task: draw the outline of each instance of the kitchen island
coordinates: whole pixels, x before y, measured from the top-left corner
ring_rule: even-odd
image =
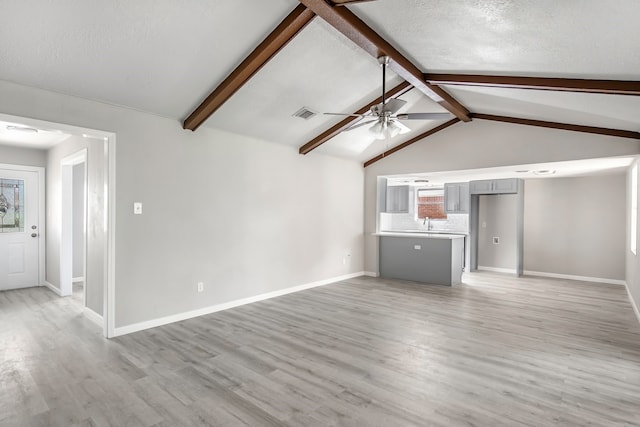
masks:
[[[452,286],[451,285],[461,283],[464,260],[464,235],[458,234],[431,233],[425,232],[415,233],[395,232],[380,232],[375,234],[379,239],[379,265],[380,277],[389,278]]]

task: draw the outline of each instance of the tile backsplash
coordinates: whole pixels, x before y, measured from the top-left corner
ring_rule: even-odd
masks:
[[[422,230],[427,231],[429,222],[423,224],[424,220],[416,218],[414,214],[380,213],[380,231],[394,231],[417,230]],[[435,231],[444,231],[469,232],[469,225],[468,214],[448,214],[446,220],[430,220],[431,227],[430,230]]]

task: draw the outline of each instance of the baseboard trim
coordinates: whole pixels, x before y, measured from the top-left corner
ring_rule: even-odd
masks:
[[[500,268],[484,266],[479,266],[478,265],[477,270],[493,272],[511,274],[517,274],[517,269]]]
[[[84,282],[85,280],[84,276],[80,277],[78,277],[72,278],[72,283],[80,282]]]
[[[102,328],[104,325],[104,321],[103,316],[100,315],[91,309],[87,307],[84,307],[83,312],[84,316]]]
[[[363,274],[364,276],[373,277],[379,277],[379,273],[374,272],[364,271]]]
[[[288,288],[228,302],[185,312],[119,327],[114,328],[114,337],[120,336],[148,329],[205,315],[272,298],[313,288],[326,285],[353,278],[362,276],[366,273],[362,272],[353,273],[332,278],[309,283]]]
[[[42,285],[48,288],[53,292],[59,296],[62,296],[61,291],[61,290],[56,287],[52,284],[47,281],[44,281]]]
[[[525,270],[524,273],[525,275],[545,277],[555,278],[589,282],[610,284],[626,286],[626,282],[623,280],[612,279],[582,276],[563,274],[543,272]]]
[[[629,289],[628,284],[625,283],[625,287],[631,304],[634,312],[639,323],[640,323],[640,311]]]

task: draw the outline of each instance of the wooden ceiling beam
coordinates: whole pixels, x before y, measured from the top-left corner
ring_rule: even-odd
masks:
[[[390,149],[379,155],[369,160],[364,163],[364,167],[367,167],[372,164],[404,148],[430,136],[455,124],[461,121],[459,118],[454,118],[411,139]]]
[[[323,0],[298,0],[303,4],[368,53],[375,58],[385,55],[389,56],[391,60],[389,68],[434,101],[460,119],[467,122],[471,120],[468,110],[443,89],[426,82],[421,71],[394,47],[347,8],[334,6]]]
[[[358,3],[369,2],[374,1],[376,0],[331,0],[331,2],[333,5],[340,6],[346,6],[347,4]]]
[[[433,85],[452,85],[473,86],[507,88],[528,89],[561,91],[603,94],[630,95],[640,95],[640,81],[606,80],[584,79],[553,78],[508,76],[450,74],[430,74],[424,74],[424,80]]]
[[[300,147],[299,153],[305,155],[326,142],[340,133],[346,130],[356,122],[361,120],[363,118],[357,117],[349,116]],[[406,81],[386,92],[385,96],[387,99],[392,98],[397,98],[410,91],[413,87]],[[357,110],[352,114],[365,114],[370,111],[371,107],[382,102],[382,97],[379,97]]]
[[[274,56],[285,46],[314,18],[316,14],[300,3],[254,50],[191,114],[183,123],[183,128],[194,131],[219,108]]]
[[[640,133],[638,132],[623,130],[597,127],[571,124],[536,120],[526,119],[504,116],[484,114],[472,113],[472,117],[476,119],[487,120],[508,123],[539,127],[556,129],[595,134],[619,137],[625,138],[640,139]]]

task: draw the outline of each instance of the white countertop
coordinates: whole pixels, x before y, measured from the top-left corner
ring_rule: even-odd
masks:
[[[387,237],[396,237],[419,238],[444,239],[451,239],[464,238],[465,234],[438,233],[420,232],[396,232],[398,231],[389,232],[385,231],[385,232],[372,233],[376,236]]]

